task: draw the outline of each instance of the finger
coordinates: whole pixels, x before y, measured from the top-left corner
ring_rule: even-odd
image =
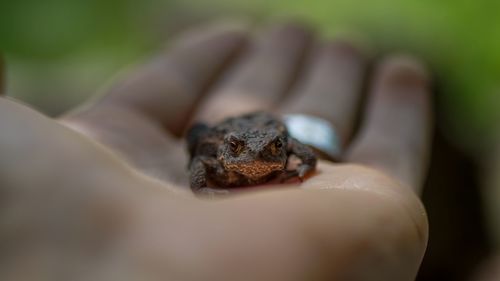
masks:
[[[385,60],[377,67],[368,103],[367,112],[358,137],[350,150],[348,160],[372,166],[384,171],[415,188],[418,193],[422,184],[430,148],[431,123],[430,84],[428,74],[422,65],[414,59],[407,57],[392,57]]]
[[[312,37],[310,32],[299,26],[290,24],[274,27],[257,39],[231,73],[221,83],[217,89],[202,107],[199,112],[198,119],[213,121],[232,115],[258,110],[269,110],[289,88],[300,65],[301,60]]]
[[[281,107],[280,112],[287,113],[310,114],[326,119],[334,126],[339,136],[341,147],[347,142],[352,132],[361,94],[364,76],[367,66],[367,60],[359,50],[350,44],[343,42],[331,42],[321,45],[314,55],[309,72],[304,80],[300,82],[297,92]]]
[[[228,25],[216,25],[189,33],[180,39],[170,50],[167,54],[157,58],[110,89],[100,102],[100,104],[113,105],[124,105],[142,112],[156,121],[162,124],[174,134],[180,135],[195,105],[206,89],[213,80],[235,55],[244,44],[247,32],[240,26]]]

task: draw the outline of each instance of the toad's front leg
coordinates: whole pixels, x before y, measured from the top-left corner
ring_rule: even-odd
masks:
[[[202,158],[198,157],[193,159],[190,165],[190,186],[192,190],[195,194],[206,195],[210,197],[215,197],[213,196],[227,194],[230,192],[228,190],[220,189],[216,189],[208,187],[207,182],[207,168],[205,163]]]
[[[287,171],[286,175],[281,179],[284,181],[294,177],[298,177],[302,181],[306,174],[307,174],[315,169],[317,161],[317,157],[311,148],[306,145],[301,143],[294,138],[290,138],[288,148],[289,154],[292,154],[296,156],[301,160],[301,164],[293,171]]]

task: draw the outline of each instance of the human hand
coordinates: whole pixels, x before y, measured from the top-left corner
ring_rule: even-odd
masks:
[[[26,264],[12,257],[29,257],[31,270],[52,280],[53,274],[79,275],[81,279],[130,280],[144,279],[209,280],[411,280],[416,274],[427,240],[427,222],[424,209],[417,197],[424,177],[430,131],[429,92],[426,73],[418,63],[407,58],[388,57],[377,65],[368,88],[368,101],[357,138],[351,140],[368,63],[363,54],[347,43],[325,43],[312,47],[310,69],[304,70],[301,63],[312,40],[311,33],[298,27],[282,26],[262,35],[258,41],[250,41],[243,29],[213,28],[186,36],[166,54],[111,88],[104,97],[62,118],[59,124],[4,98],[0,103],[0,130],[8,133],[0,135],[0,149],[5,156],[0,161],[2,185],[8,197],[7,212],[17,227],[30,229],[33,236],[10,235],[6,241],[16,255],[4,254],[11,262],[4,272],[12,275],[25,273]],[[320,162],[316,173],[301,184],[287,184],[246,190],[236,196],[213,202],[196,199],[187,192],[186,155],[180,137],[192,119],[213,121],[226,116],[258,109],[271,110],[281,113],[305,113],[321,116],[334,124],[346,149],[343,163]],[[40,263],[48,259],[47,254],[55,260],[62,260],[64,264]],[[63,243],[50,235],[54,233],[65,233]],[[224,76],[220,77],[221,70],[229,67]],[[0,234],[13,228],[2,227]],[[288,93],[293,82],[295,91]],[[23,215],[20,221],[15,211]]]

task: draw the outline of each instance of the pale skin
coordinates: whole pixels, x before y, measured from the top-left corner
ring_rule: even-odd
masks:
[[[58,119],[51,119],[16,101],[0,97],[0,236],[1,280],[414,280],[427,244],[427,218],[419,196],[427,164],[431,126],[428,73],[418,61],[407,56],[389,56],[377,62],[365,94],[361,92],[368,61],[363,53],[345,42],[316,42],[312,48],[313,37],[308,29],[295,25],[278,25],[258,34],[255,40],[245,27],[217,25],[188,33],[150,63],[122,78],[101,97]],[[337,127],[345,150],[342,164],[320,159],[316,172],[301,182],[246,189],[219,200],[200,199],[190,193],[186,168],[187,156],[181,136],[194,119],[212,122],[224,117],[256,110],[272,110],[278,113],[307,113],[323,117]],[[306,48],[311,61],[308,68],[299,72]],[[353,138],[355,118],[363,114],[359,133]],[[368,95],[366,107],[358,106],[362,94]]]

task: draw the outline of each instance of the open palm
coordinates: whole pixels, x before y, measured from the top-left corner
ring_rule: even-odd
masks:
[[[88,226],[73,243],[87,241],[89,235],[100,241],[105,236],[113,237],[113,244],[99,263],[99,272],[91,273],[109,280],[139,280],[357,280],[410,280],[415,277],[427,242],[427,220],[418,196],[424,176],[429,149],[430,122],[428,78],[422,66],[409,57],[393,56],[380,61],[372,73],[368,71],[368,60],[359,50],[344,42],[315,42],[310,32],[297,25],[280,25],[252,38],[244,27],[219,25],[188,33],[165,53],[111,87],[105,95],[62,117],[56,122],[40,116],[11,101],[1,99],[2,115],[10,114],[10,118],[0,118],[3,131],[10,127],[19,136],[31,131],[29,141],[45,152],[39,154],[57,167],[60,172],[56,192],[69,192],[64,204],[79,215],[60,219],[88,222]],[[266,110],[278,113],[303,113],[319,116],[331,122],[338,131],[344,149],[343,164],[321,159],[316,173],[303,182],[250,188],[222,200],[209,201],[197,199],[189,192],[186,151],[182,135],[192,121],[215,122],[225,117],[255,110]],[[9,186],[35,184],[46,190],[45,180],[26,181],[10,167]],[[95,217],[110,217],[121,222],[112,231],[88,218],[90,212]],[[25,153],[25,147],[1,135],[0,148]],[[93,256],[92,249],[57,252],[63,256]],[[75,225],[62,223],[56,227],[72,235]],[[80,173],[63,173],[75,164]],[[366,106],[360,106],[365,88],[367,96]],[[55,174],[41,174],[40,178],[49,180]],[[31,167],[19,164],[24,173]],[[21,124],[25,128],[21,133],[15,130]],[[51,200],[56,208],[63,203]],[[366,76],[370,77],[368,86],[364,85]],[[22,159],[17,153],[11,158]],[[37,213],[38,218],[49,214]],[[358,120],[361,128],[355,131]]]

